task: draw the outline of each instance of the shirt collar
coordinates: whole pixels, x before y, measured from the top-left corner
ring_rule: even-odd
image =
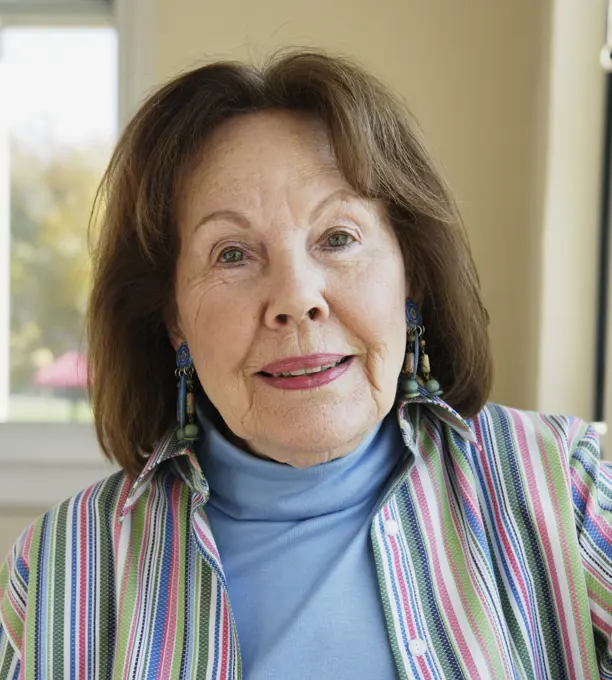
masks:
[[[119,521],[122,522],[127,514],[130,512],[148,486],[154,473],[158,469],[161,464],[176,458],[187,456],[191,458],[191,462],[195,469],[201,475],[200,467],[195,456],[189,446],[179,441],[176,435],[179,426],[170,428],[156,445],[147,462],[139,475],[135,480],[132,485],[119,517]]]
[[[186,444],[179,442],[176,436],[177,427],[170,428],[157,444],[140,474],[133,483],[119,518],[120,523],[124,520],[148,486],[152,477],[161,464],[180,457],[187,457],[188,466],[192,474],[200,483],[204,482],[203,487],[207,494],[207,487],[194,451]],[[475,435],[468,422],[449,405],[439,397],[431,397],[425,389],[419,386],[419,395],[400,402],[397,408],[399,422],[406,443],[415,439],[418,431],[418,410],[412,409],[411,405],[420,404],[425,406],[435,413],[438,418],[444,422],[463,438],[471,442],[476,442]]]
[[[418,430],[416,424],[415,415],[418,411],[410,407],[416,404],[420,404],[426,407],[431,411],[435,413],[435,415],[464,439],[471,442],[476,442],[476,437],[474,432],[467,421],[454,409],[440,397],[432,397],[423,387],[419,386],[419,396],[399,402],[398,411],[398,418],[403,430],[409,428],[414,430],[412,437],[414,438]]]

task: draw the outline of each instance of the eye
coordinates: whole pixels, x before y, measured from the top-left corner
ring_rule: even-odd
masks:
[[[234,247],[230,247],[225,249],[220,253],[219,257],[219,261],[223,264],[236,264],[244,261],[245,257],[244,251],[238,248]]]
[[[326,239],[326,245],[328,249],[341,249],[351,245],[355,240],[353,236],[349,233],[344,231],[338,231],[329,235]]]

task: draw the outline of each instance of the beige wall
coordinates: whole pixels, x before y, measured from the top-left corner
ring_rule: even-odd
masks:
[[[401,93],[419,119],[432,148],[461,204],[482,279],[485,299],[492,316],[491,335],[496,361],[495,399],[515,406],[535,408],[537,399],[542,220],[544,198],[550,9],[548,0],[429,2],[418,0],[314,0],[308,3],[267,0],[257,2],[230,0],[215,4],[196,0],[157,0],[156,33],[156,77],[163,80],[180,70],[216,58],[260,58],[279,46],[316,45],[355,57]]]

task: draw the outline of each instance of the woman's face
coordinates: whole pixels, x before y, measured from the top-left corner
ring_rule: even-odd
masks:
[[[178,319],[172,338],[175,346],[187,339],[201,385],[231,431],[254,453],[301,468],[321,463],[350,452],[392,408],[405,348],[404,300],[407,294],[403,259],[393,230],[381,205],[358,197],[338,172],[323,126],[310,118],[290,112],[265,112],[235,117],[218,128],[205,148],[200,166],[194,171],[179,196],[178,214],[181,242],[175,285]]]

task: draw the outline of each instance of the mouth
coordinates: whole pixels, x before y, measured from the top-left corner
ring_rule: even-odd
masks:
[[[323,387],[337,380],[349,370],[355,357],[351,355],[345,356],[332,356],[325,357],[311,357],[280,362],[275,365],[268,366],[268,371],[260,371],[258,375],[268,386],[284,390],[309,390]]]
[[[290,371],[274,373],[263,371],[259,372],[261,376],[274,378],[290,378],[308,375],[313,375],[329,371],[349,361],[353,357],[349,356],[345,356],[336,361],[318,366],[308,367]]]

